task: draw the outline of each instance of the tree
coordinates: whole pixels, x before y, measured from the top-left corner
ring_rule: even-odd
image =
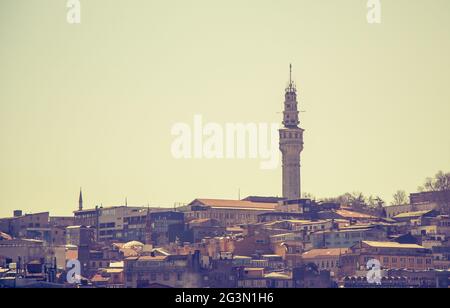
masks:
[[[393,196],[393,200],[391,203],[391,205],[404,205],[409,203],[408,197],[406,192],[402,190],[398,190]]]
[[[426,179],[424,185],[417,189],[421,192],[434,192],[436,196],[434,201],[437,202],[440,210],[444,213],[450,214],[450,172],[444,173],[443,171],[439,171],[435,176]]]
[[[385,202],[381,197],[377,196],[372,196],[371,194],[371,196],[367,198],[367,206],[373,209],[378,209],[382,208],[385,204]]]
[[[448,173],[444,173],[443,171],[439,171],[434,177],[430,177],[425,180],[424,186],[420,187],[419,186],[419,191],[424,192],[433,192],[446,191],[450,190],[450,172]]]
[[[366,204],[366,199],[364,195],[360,192],[354,192],[350,194],[349,193],[348,199],[349,197],[349,203],[351,206],[360,207],[364,207]]]
[[[313,194],[306,192],[304,192],[302,196],[302,198],[306,199],[315,200],[316,198]]]

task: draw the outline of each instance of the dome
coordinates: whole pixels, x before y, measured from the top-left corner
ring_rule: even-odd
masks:
[[[140,242],[136,241],[131,241],[129,242],[125,244],[124,244],[122,248],[129,249],[137,249],[135,248],[142,249],[144,246],[144,244]]]

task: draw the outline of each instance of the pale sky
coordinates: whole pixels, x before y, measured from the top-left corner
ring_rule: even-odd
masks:
[[[171,154],[171,126],[179,122],[192,123],[195,114],[202,114],[204,121],[221,123],[280,122],[289,63],[293,62],[295,79],[298,84],[302,126],[305,130],[305,146],[302,156],[302,189],[319,197],[329,197],[353,191],[380,195],[388,200],[397,189],[411,192],[439,170],[450,171],[450,0],[382,0],[382,24],[372,26],[366,22],[366,0],[127,0],[81,0],[81,25],[71,25],[66,22],[66,0],[0,0],[0,216],[10,216],[15,208],[29,213],[49,210],[54,215],[69,215],[77,208],[78,190],[83,187],[86,207],[121,204],[127,195],[129,204],[173,207],[174,202],[187,203],[198,197],[237,199],[239,187],[242,195],[281,195],[281,168],[269,171],[259,169],[260,160],[175,160]]]

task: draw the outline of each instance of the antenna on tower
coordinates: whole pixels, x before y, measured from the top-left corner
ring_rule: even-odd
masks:
[[[291,63],[290,62],[289,68],[290,72],[289,73],[289,83],[287,89],[286,87],[286,92],[296,92],[296,86],[294,82],[292,77],[292,73],[293,67]]]
[[[290,64],[290,85],[292,85],[292,64]]]

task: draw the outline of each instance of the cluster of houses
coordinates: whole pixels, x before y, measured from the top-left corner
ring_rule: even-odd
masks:
[[[342,287],[347,288],[388,287],[409,288],[413,287],[448,288],[450,273],[450,218],[424,199],[406,206],[386,207],[382,216],[364,212],[342,204],[317,202],[308,199],[288,200],[271,197],[250,197],[240,200],[197,199],[186,205],[173,209],[128,206],[102,207],[87,209],[80,208],[70,217],[52,217],[47,213],[25,214],[15,210],[13,217],[0,219],[0,287],[135,288],[310,288]],[[381,285],[367,280],[368,265],[372,259],[380,263]],[[72,268],[74,259],[80,268]],[[75,275],[77,279],[67,279]]]

